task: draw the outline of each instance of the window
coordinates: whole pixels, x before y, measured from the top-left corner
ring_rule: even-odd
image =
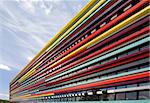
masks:
[[[126,93],[126,100],[136,100],[137,98],[137,92],[130,92]]]
[[[91,31],[91,34],[95,32],[97,30],[95,29]]]
[[[122,53],[124,54],[121,54],[117,57],[120,58],[127,56],[127,53]]]
[[[145,68],[150,66],[149,64],[145,64],[145,65],[140,66],[140,68]]]
[[[139,86],[146,86],[150,85],[150,83],[148,82],[143,82],[145,83],[140,83]]]
[[[115,94],[108,94],[107,96],[107,100],[114,100],[115,98]]]
[[[106,22],[105,22],[101,24],[100,27],[100,28],[104,26],[105,24],[106,26]]]
[[[137,84],[130,84],[132,85],[127,85],[127,88],[133,87],[137,87]]]
[[[117,93],[116,96],[116,100],[125,100],[125,93]]]
[[[144,99],[150,99],[150,91],[146,90],[144,91],[139,91],[139,95],[138,98],[139,100]]]
[[[126,87],[126,86],[118,86],[117,89],[127,88]]]
[[[100,78],[104,78],[108,76],[106,74],[99,77]]]
[[[81,97],[76,97],[76,101],[80,101],[81,99]]]
[[[138,70],[138,67],[134,67],[133,69],[132,67],[127,70],[130,71]]]
[[[114,90],[116,88],[114,87],[111,87],[107,88],[107,90]]]
[[[143,49],[149,48],[149,45],[144,45],[144,46],[139,49],[141,50],[145,50]]]
[[[103,64],[104,64],[108,62],[108,60],[104,60],[100,63]]]
[[[111,72],[113,73],[110,73],[109,72],[108,77],[111,76],[116,75],[116,72]]]
[[[132,7],[132,4],[128,5],[125,9],[124,7],[123,11],[127,11],[128,9]]]
[[[127,72],[129,70],[125,69],[124,70],[118,71],[117,74],[121,74]]]
[[[131,51],[128,52],[128,55],[131,54],[135,53],[139,51],[138,49],[138,48]]]

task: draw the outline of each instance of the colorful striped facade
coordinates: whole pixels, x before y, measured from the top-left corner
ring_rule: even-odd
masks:
[[[149,39],[150,41],[149,32],[149,14],[150,6],[148,6],[150,0],[92,0],[53,38],[49,42],[19,74],[11,81],[10,86],[10,102],[41,102],[72,101],[99,101],[103,100],[107,101],[118,100],[135,100],[150,99],[149,92],[150,87],[149,82],[150,73],[149,70]]]

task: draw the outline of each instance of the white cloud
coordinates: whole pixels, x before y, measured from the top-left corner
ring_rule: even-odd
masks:
[[[0,98],[4,100],[8,100],[9,98],[9,94],[6,94],[0,93]]]
[[[3,64],[0,64],[0,69],[3,70],[10,71],[12,69],[8,66]],[[1,94],[0,93],[0,95],[1,95]]]
[[[27,1],[21,0],[17,0],[17,2],[13,1],[7,1],[7,0],[4,2],[0,0],[0,52],[0,63],[9,65],[9,67],[14,68],[19,68],[17,69],[23,68],[25,64],[29,62],[31,59],[29,58],[27,59],[28,56],[32,56],[31,57],[37,53],[60,29],[62,27],[85,5],[88,1],[72,0],[74,1],[66,0],[25,0]]]
[[[8,96],[10,95],[6,94],[0,93],[0,96],[10,97]]]
[[[25,8],[31,12],[34,13],[35,11],[34,4],[33,6],[32,0],[26,0],[21,2],[24,2],[22,3],[24,8]]]
[[[3,98],[8,99],[9,95],[5,91],[9,91],[7,86],[9,81],[5,79],[9,78],[11,78],[16,75],[15,73],[19,72],[19,70],[23,68],[29,61],[31,61],[34,56],[61,28],[62,27],[78,12],[78,10],[82,8],[88,1],[89,0],[35,0],[16,0],[19,2],[16,2],[12,0],[0,0],[0,70],[4,70],[0,72],[1,73],[4,80],[0,83],[4,85],[0,85],[0,98],[5,99]],[[7,75],[3,74],[3,71],[9,71],[11,75]],[[83,6],[78,6],[78,5],[82,5]],[[4,92],[2,93],[3,90]]]
[[[34,58],[31,57],[27,57],[28,61],[30,61]]]

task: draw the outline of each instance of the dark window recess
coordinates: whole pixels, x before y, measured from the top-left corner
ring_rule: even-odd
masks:
[[[108,62],[108,60],[105,60],[100,63],[103,64],[104,64]]]
[[[127,53],[122,53],[124,54],[121,54],[117,57],[120,58],[127,56]]]
[[[128,52],[128,55],[131,54],[139,52],[139,49],[137,48],[135,49],[134,49]]]
[[[140,68],[143,68],[150,67],[149,63],[145,63],[145,64],[140,66]]]
[[[140,50],[143,50],[149,48],[150,44],[148,43],[146,44],[141,47],[140,46]]]
[[[111,76],[116,75],[116,72],[111,72],[113,73],[110,73],[109,72],[108,77]]]
[[[107,96],[107,100],[115,100],[115,94],[108,94]]]
[[[127,88],[136,87],[137,87],[137,84],[130,84],[132,85],[127,85]]]
[[[117,90],[118,89],[126,88],[126,86],[124,85],[122,86],[117,86]]]
[[[106,73],[105,75],[102,75],[98,78],[103,78],[107,77]]]
[[[117,93],[116,96],[116,100],[125,100],[125,93]]]
[[[128,69],[128,73],[130,71],[138,70],[138,67],[133,67],[132,69],[132,67]]]
[[[150,84],[149,82],[145,82],[143,83],[139,83],[139,86],[149,86]]]
[[[125,69],[123,70],[121,70],[117,72],[117,74],[121,74],[127,72],[129,70]]]
[[[100,78],[103,78],[109,76],[107,77],[114,75],[115,75],[115,73],[119,74],[122,73],[134,70],[138,69],[140,66],[140,68],[149,67],[149,64],[147,60],[146,62],[148,63],[145,63],[139,66],[136,66],[128,68],[123,68],[123,70],[119,70],[112,73],[109,73],[101,75]],[[109,62],[107,61],[116,59],[117,55],[114,56],[109,58],[108,58],[102,61],[104,63],[105,62]],[[128,52],[138,50],[139,46],[138,48],[137,48],[132,49]],[[119,54],[119,56],[118,57],[122,55],[123,53],[123,55],[127,55],[127,52],[126,52]],[[92,67],[93,65],[97,65],[96,64],[93,64],[89,66]],[[54,87],[51,88],[53,88],[60,87],[58,86]],[[83,67],[81,70],[84,69]],[[72,73],[74,73],[73,71]],[[59,76],[58,78],[60,78]],[[46,89],[48,89],[47,87]],[[62,75],[62,77],[63,77],[63,76]],[[50,89],[50,88],[49,87],[49,89]]]
[[[138,98],[140,100],[144,100],[142,99],[146,100],[144,99],[150,99],[150,91],[149,90],[145,90],[143,91],[139,91],[139,95]]]
[[[107,88],[107,90],[113,90],[117,88],[114,87],[111,87]]]
[[[136,100],[137,98],[137,92],[127,92],[126,95],[126,100]]]

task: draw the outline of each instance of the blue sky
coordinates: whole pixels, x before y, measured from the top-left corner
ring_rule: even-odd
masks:
[[[0,0],[0,98],[3,99],[8,99],[9,95],[9,83],[16,74],[35,56],[40,50],[65,24],[69,22],[74,15],[84,6],[90,1],[88,0],[14,0]]]

